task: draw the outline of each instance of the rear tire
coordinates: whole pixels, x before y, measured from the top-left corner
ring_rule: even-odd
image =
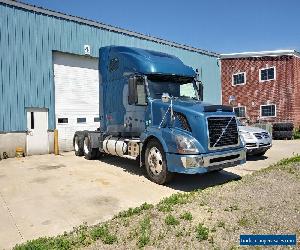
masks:
[[[168,171],[166,159],[164,150],[160,143],[156,140],[150,140],[146,147],[145,154],[145,165],[148,178],[152,181],[160,185],[165,184],[170,181],[173,177],[174,174]]]
[[[83,151],[85,159],[90,160],[95,159],[98,155],[98,151],[99,153],[98,149],[93,149],[91,146],[90,140],[88,136],[87,135],[84,137],[83,144]]]
[[[272,135],[273,135],[273,139],[281,140],[288,139],[286,140],[291,140],[293,136],[293,131],[274,131]]]
[[[273,131],[293,131],[294,127],[293,123],[274,123],[273,126]]]
[[[76,134],[73,141],[73,145],[76,157],[77,156],[82,156],[84,155],[83,148],[83,139],[81,138],[77,135]]]

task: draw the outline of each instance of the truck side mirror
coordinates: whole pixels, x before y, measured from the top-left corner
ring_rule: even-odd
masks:
[[[129,78],[128,87],[128,101],[129,105],[136,104],[138,100],[137,91],[137,80],[136,76],[134,76]]]
[[[198,90],[198,94],[200,101],[203,101],[203,85],[201,81],[198,81],[197,84]]]

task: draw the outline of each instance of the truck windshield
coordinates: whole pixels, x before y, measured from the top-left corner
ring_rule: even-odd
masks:
[[[179,98],[198,99],[196,83],[195,84],[194,78],[189,77],[189,78],[185,77],[167,76],[155,76],[151,75],[153,76],[148,76],[148,85],[150,96],[151,98],[156,99],[160,99],[163,93],[167,93],[172,97]]]

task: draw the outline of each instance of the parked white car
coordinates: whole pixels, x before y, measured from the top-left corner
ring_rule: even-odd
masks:
[[[247,126],[242,123],[238,120],[238,128],[240,133],[241,139],[245,145],[245,146],[247,150],[247,155],[254,155],[261,156],[265,154],[267,150],[271,148],[272,144],[272,137],[269,132],[263,129],[257,127],[253,127]]]

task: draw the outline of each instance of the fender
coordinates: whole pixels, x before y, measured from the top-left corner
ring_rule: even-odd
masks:
[[[140,167],[144,167],[145,161],[145,153],[147,142],[150,139],[154,138],[158,140],[162,146],[164,151],[167,152],[168,152],[168,148],[166,143],[162,136],[161,130],[157,129],[148,129],[142,133],[140,137],[142,146],[140,149]]]
[[[143,144],[143,149],[144,147],[144,143],[149,139],[147,138],[153,137],[157,139],[159,141],[163,148],[166,153],[169,152],[169,149],[164,139],[163,138],[161,129],[153,128],[148,128],[148,130],[143,132],[140,137]]]

